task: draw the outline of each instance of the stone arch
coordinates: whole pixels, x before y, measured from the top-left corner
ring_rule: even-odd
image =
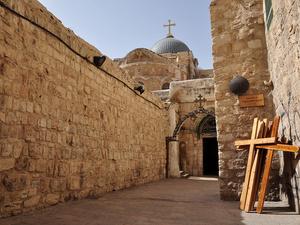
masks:
[[[196,127],[195,129],[197,136],[197,137],[199,140],[202,135],[211,136],[216,136],[216,125],[215,116],[211,115],[206,115],[198,122]]]
[[[199,108],[190,112],[184,116],[178,121],[174,130],[173,133],[172,137],[169,138],[175,139],[179,133],[183,125],[186,121],[187,119],[192,118],[197,118],[197,115],[202,114],[215,117],[214,110],[209,110],[205,109],[202,107]]]

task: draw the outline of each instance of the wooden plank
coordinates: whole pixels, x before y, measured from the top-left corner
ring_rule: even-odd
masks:
[[[270,173],[272,160],[273,156],[273,150],[268,150],[265,163],[262,180],[261,183],[261,187],[259,195],[258,203],[257,207],[256,212],[260,214],[262,213],[265,199],[268,182]]]
[[[254,159],[251,171],[249,183],[246,200],[245,207],[245,212],[248,212],[252,210],[252,205],[254,205],[253,202],[255,198],[254,193],[255,181],[257,177],[256,177],[259,160],[259,151],[257,151],[255,155],[255,159]]]
[[[266,155],[266,151],[260,150],[262,149],[257,149],[260,155],[258,162],[257,175],[258,179],[256,181],[254,189],[255,189],[254,191],[255,193],[254,194],[255,198],[253,202],[252,209],[254,208],[255,201],[258,194],[260,182],[260,180],[262,176],[263,169],[265,161],[264,158],[265,160]],[[267,137],[271,136],[271,128],[272,122],[268,121],[268,119],[264,119],[263,121],[265,125],[264,130],[263,137]]]
[[[256,180],[255,187],[255,199],[258,195],[260,185],[260,181],[262,176],[265,162],[267,151],[265,151],[261,149],[257,149],[258,152],[259,150],[260,156],[258,164],[257,175],[258,179]],[[265,126],[264,133],[264,137],[269,137],[271,136],[271,132],[272,126],[273,121],[268,121],[268,119],[264,119]],[[254,200],[252,208],[254,208],[255,201]]]
[[[268,134],[269,126],[269,122],[267,118],[266,117],[263,121],[265,125],[264,128],[263,138],[264,137],[269,137],[267,136]]]
[[[265,104],[264,99],[264,95],[262,94],[259,94],[255,95],[251,95],[239,96],[239,104],[241,108],[246,107],[257,107],[264,106]]]
[[[260,182],[261,177],[262,173],[263,165],[264,165],[265,151],[264,151],[261,149],[257,149],[257,153],[259,154],[258,160],[256,173],[257,179],[255,180],[253,194],[254,197],[250,207],[252,211],[254,208],[254,206],[258,193]]]
[[[242,190],[240,201],[240,209],[243,210],[245,209],[245,203],[247,195],[248,188],[250,175],[253,161],[254,155],[254,144],[251,143],[249,149],[248,159],[247,164],[245,176],[245,180],[243,185]],[[251,139],[255,139],[256,137],[258,125],[258,118],[255,118],[253,122],[252,132],[251,137]]]
[[[257,146],[256,145],[257,151],[258,151],[260,155],[258,165],[257,171],[257,175],[258,179],[257,179],[255,184],[254,191],[255,200],[253,201],[252,209],[254,208],[254,203],[255,205],[256,198],[258,195],[260,184],[261,177],[262,177],[265,160],[267,152],[261,149],[257,148]],[[271,135],[271,130],[273,121],[268,121],[268,119],[265,119],[263,120],[265,124],[263,137],[270,137]]]
[[[257,144],[261,145],[262,144],[272,144],[276,143],[276,139],[278,139],[274,137],[271,137],[267,138],[262,138],[246,140],[241,140],[235,141],[234,145],[237,146],[241,146],[253,144],[257,145]]]
[[[257,181],[259,178],[257,173],[259,168],[259,163],[261,160],[261,152],[258,148],[255,153],[255,156],[251,170],[248,188],[245,206],[245,211],[248,212],[252,210],[254,205],[256,195],[254,194],[256,193],[255,189]],[[265,124],[264,123],[263,121],[260,121],[258,126],[257,137],[255,138],[259,138],[263,137]]]
[[[299,151],[300,149],[300,147],[296,146],[289,145],[283,144],[275,144],[273,145],[257,145],[256,148],[266,149],[268,150],[272,150],[288,152],[294,152],[294,153]]]
[[[265,163],[263,174],[262,178],[261,185],[256,212],[258,213],[262,213],[264,204],[267,187],[268,183],[271,166],[273,155],[273,150],[268,150]],[[278,133],[278,129],[280,121],[280,117],[278,116],[277,115],[274,119],[272,126],[271,137],[277,137]]]

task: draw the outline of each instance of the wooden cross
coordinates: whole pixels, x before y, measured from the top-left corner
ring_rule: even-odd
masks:
[[[260,165],[261,165],[263,159],[262,156],[262,152],[257,149],[254,154],[255,154],[250,174],[249,180],[249,184],[247,190],[247,195],[245,201],[245,206],[244,211],[249,212],[254,207],[255,199],[259,184],[259,179],[258,179],[261,169]],[[258,130],[256,136],[257,138],[266,137],[267,129],[267,124],[268,124],[267,120],[263,120],[265,121],[259,121]]]
[[[256,208],[257,213],[262,213],[263,206],[264,204],[265,196],[267,188],[269,176],[271,170],[271,166],[273,155],[273,150],[268,150],[264,167],[263,174],[262,178],[260,191],[259,196],[257,210]],[[274,119],[272,126],[271,137],[277,137],[278,133],[278,130],[280,121],[280,117],[278,116],[277,115]]]
[[[253,124],[251,138],[250,140],[235,141],[235,145],[238,146],[249,145],[249,151],[247,164],[244,184],[243,185],[242,192],[240,200],[240,209],[248,212],[252,209],[253,201],[254,196],[252,195],[256,192],[255,187],[259,184],[255,184],[256,180],[258,179],[256,175],[257,171],[258,164],[258,160],[262,157],[258,155],[258,152],[255,152],[255,144],[275,144],[277,139],[277,133],[272,133],[271,138],[257,138],[260,137],[265,137],[267,134],[267,125],[268,127],[267,121],[259,123],[258,118],[255,118]],[[278,122],[277,129],[278,129],[279,121],[275,117],[274,124],[276,120]],[[273,129],[276,128],[273,123]]]
[[[262,213],[271,167],[272,159],[274,150],[289,152],[298,152],[300,149],[300,147],[279,143],[277,142],[278,126],[279,128],[280,117],[276,116],[273,121],[273,122],[269,124],[268,120],[260,121],[255,117],[252,130],[251,140],[236,141],[234,145],[241,146],[249,145],[249,151],[248,160],[245,177],[245,181],[243,185],[242,193],[240,203],[240,208],[247,212],[251,211],[254,207],[255,200],[260,186],[260,191],[258,197],[258,204],[256,209],[257,213]]]
[[[251,168],[254,155],[254,141],[256,138],[257,131],[258,125],[258,118],[255,118],[253,124],[251,138],[252,139],[248,140],[249,142],[242,144],[244,143],[236,143],[234,144],[239,146],[242,145],[249,145],[249,153],[248,157],[247,166],[246,170],[245,179],[242,190],[240,202],[240,209],[243,210],[245,209],[245,202],[247,195],[248,187],[249,183],[250,175]]]
[[[176,26],[176,24],[171,22],[170,18],[168,21],[168,24],[162,26],[167,27],[168,27],[168,33],[167,37],[173,37],[172,33],[171,32],[171,28],[172,26]]]

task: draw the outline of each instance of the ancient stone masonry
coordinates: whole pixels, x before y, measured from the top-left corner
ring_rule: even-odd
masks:
[[[51,205],[71,199],[78,199],[89,196],[97,197],[102,193],[164,178],[166,160],[165,145],[168,123],[160,100],[147,91],[141,97],[132,90],[133,82],[118,66],[108,58],[100,69],[92,65],[93,56],[102,55],[99,51],[79,38],[71,31],[67,29],[36,0],[15,1],[11,0],[1,0],[0,13],[0,151],[0,217],[16,214]],[[5,8],[3,4],[32,21],[30,22]]]
[[[193,176],[201,176],[205,175],[203,166],[204,162],[204,152],[203,141],[203,137],[209,134],[199,133],[198,129],[201,123],[209,114],[200,113],[193,118],[188,119],[183,125],[180,130],[178,137],[179,144],[178,148],[180,155],[180,170],[181,170]],[[208,111],[214,112],[214,82],[212,78],[207,78],[203,79],[198,79],[172,82],[170,86],[170,101],[177,106],[176,114],[180,116],[177,121],[192,112],[199,107],[199,104],[195,101],[199,95],[203,96],[206,100],[203,104],[204,108]],[[205,163],[213,163],[212,158],[210,161]],[[214,149],[208,149],[211,151]],[[174,131],[174,127],[172,131]]]
[[[199,77],[203,77],[208,76],[212,73],[211,70],[199,70],[196,66],[193,60],[195,60],[191,51],[186,52],[170,53],[158,54],[150,50],[143,48],[139,48],[129,52],[124,58],[114,59],[120,66],[123,69],[129,74],[138,82],[140,82],[144,84],[147,90],[154,91],[164,89],[169,89],[170,82],[174,81],[190,79],[192,76],[194,79],[196,72]]]
[[[229,200],[234,199],[238,199],[241,191],[241,185],[244,178],[245,160],[248,151],[237,152],[233,144],[235,139],[242,139],[249,138],[253,119],[255,117],[267,118],[272,119],[274,115],[272,97],[270,94],[271,88],[264,84],[264,80],[268,82],[270,78],[268,70],[263,11],[263,1],[259,0],[212,0],[211,5],[211,11],[213,46],[214,76],[215,84],[215,111],[217,123],[217,129],[219,149],[219,157],[221,198]],[[229,91],[229,83],[236,75],[242,75],[250,82],[250,88],[246,94],[264,94],[265,102],[265,106],[261,107],[244,108],[240,108],[238,97]],[[275,188],[271,192],[271,196],[274,200],[278,193],[278,186],[277,179],[273,179],[272,183]]]
[[[274,87],[273,96],[276,112],[281,118],[282,123],[279,131],[282,137],[296,145],[300,146],[300,81],[300,41],[300,2],[296,0],[286,0],[288,1],[273,0],[271,7],[265,10],[265,18],[267,18],[267,11],[273,13],[273,17],[269,17],[269,27],[266,31],[266,35],[268,50],[269,68]],[[291,205],[295,207],[298,212],[300,211],[299,207],[300,203],[299,197],[300,195],[300,172],[299,155],[297,158],[292,154],[281,155],[282,174],[284,187],[283,192],[291,197],[290,200]]]
[[[157,54],[147,49],[136,49],[128,53],[126,57],[121,59],[116,59],[122,69],[124,69],[127,73],[131,75],[133,79],[144,84],[147,90],[153,91],[162,89],[163,85],[169,83],[174,80],[179,80],[186,79],[187,75],[186,69],[180,68],[177,63],[173,62],[174,60],[168,58]],[[185,55],[182,52],[181,55]]]

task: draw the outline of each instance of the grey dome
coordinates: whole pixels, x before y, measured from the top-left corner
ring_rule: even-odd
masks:
[[[176,53],[181,52],[190,51],[190,50],[186,44],[179,40],[174,38],[173,36],[169,36],[165,38],[158,41],[151,49],[154,52],[158,54],[169,53]]]

